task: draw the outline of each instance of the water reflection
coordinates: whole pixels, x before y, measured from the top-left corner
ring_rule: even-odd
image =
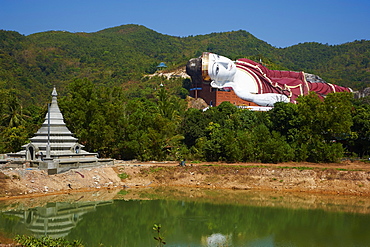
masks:
[[[232,246],[232,235],[224,235],[220,233],[215,233],[217,234],[213,234],[207,237],[205,241],[205,236],[204,235],[201,242],[207,246],[211,247],[226,246]]]
[[[37,237],[48,236],[55,238],[64,237],[68,235],[72,229],[76,227],[78,222],[81,220],[83,215],[91,211],[95,211],[97,206],[105,206],[113,203],[113,201],[106,201],[104,202],[86,202],[72,203],[64,202],[48,203],[43,207],[39,207],[23,210],[6,211],[3,215],[10,216],[14,216],[19,218],[21,223],[32,235]]]
[[[368,224],[370,217],[370,199],[362,197],[343,197],[294,194],[283,194],[246,191],[223,191],[190,189],[159,188],[155,189],[134,190],[117,193],[90,195],[89,194],[64,196],[61,200],[56,197],[42,198],[5,202],[1,203],[0,225],[2,231],[15,234],[49,235],[55,237],[64,236],[69,239],[80,239],[88,246],[137,246],[155,246],[153,224],[158,223],[162,225],[162,234],[167,242],[166,246],[359,246],[368,246],[370,242],[370,231]]]

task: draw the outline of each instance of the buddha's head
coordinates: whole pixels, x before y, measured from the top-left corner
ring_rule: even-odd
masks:
[[[194,59],[189,60],[187,67],[187,73],[194,79],[201,76],[201,80],[204,82],[211,82],[211,85],[214,87],[222,88],[225,83],[228,82],[233,81],[234,76],[236,72],[236,68],[235,64],[231,60],[226,57],[215,54],[214,53],[204,52],[201,57]]]

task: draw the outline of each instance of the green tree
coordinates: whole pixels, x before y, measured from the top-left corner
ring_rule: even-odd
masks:
[[[297,135],[299,131],[298,110],[298,105],[292,103],[276,102],[273,109],[268,112],[272,124],[271,129],[277,131],[282,135],[290,142],[294,142]]]
[[[107,88],[95,86],[91,81],[78,79],[69,85],[67,96],[61,98],[59,102],[60,108],[64,115],[67,126],[71,129],[79,139],[80,142],[84,145],[86,150],[99,153],[104,156],[108,156],[112,155],[113,149],[116,150],[118,129],[121,112],[122,100],[120,93],[116,93],[117,88]]]
[[[181,126],[181,130],[184,136],[184,142],[189,148],[195,145],[196,142],[198,138],[204,137],[206,134],[206,128],[208,125],[210,120],[204,116],[204,113],[200,110],[192,108],[190,108],[185,112],[184,117]]]
[[[253,161],[258,161],[266,163],[274,163],[290,161],[294,159],[294,151],[281,135],[275,131],[270,132],[266,125],[262,124],[253,129],[252,136],[252,141],[254,144],[253,150],[254,150],[252,158],[255,159]]]
[[[2,126],[6,126],[11,128],[13,127],[17,127],[23,125],[25,125],[26,121],[27,118],[31,118],[25,112],[19,98],[14,90],[10,90],[9,92],[3,94],[6,94],[4,95],[3,95],[5,99],[2,104],[2,114],[1,118]]]
[[[17,152],[21,150],[21,146],[27,142],[28,138],[28,133],[25,127],[23,126],[20,126],[16,127],[7,127],[2,129],[2,134],[0,140],[0,152],[4,153],[13,152]]]
[[[352,117],[353,104],[352,103],[353,93],[342,92],[344,93],[332,93],[326,96],[324,101],[324,105],[326,114],[324,119],[325,123],[323,130],[326,141],[336,140],[340,140],[348,138],[352,135],[351,128],[353,124]]]
[[[351,102],[351,95],[346,93],[340,93],[330,94],[322,101],[316,94],[312,93],[306,96],[298,98],[298,123],[299,130],[296,135],[296,142],[294,146],[308,155],[307,160],[315,162],[337,162],[344,154],[344,149],[341,144],[337,142],[338,140],[351,135],[351,128],[352,122],[351,111],[352,107]]]
[[[224,136],[224,132],[223,132],[221,127],[220,124],[216,123],[210,122],[207,128],[206,129],[208,133],[208,137],[205,142],[203,148],[204,155],[207,161],[218,161],[222,160],[223,156],[223,145],[222,141]]]
[[[357,153],[359,157],[369,156],[370,148],[370,105],[366,103],[360,102],[362,101],[358,101],[354,104],[353,119],[353,124],[352,128],[353,136],[353,140],[349,143],[350,147],[349,148],[351,152]]]

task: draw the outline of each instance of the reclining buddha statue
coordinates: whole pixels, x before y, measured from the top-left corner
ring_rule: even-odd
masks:
[[[208,83],[214,88],[224,89],[228,89],[232,88],[236,95],[242,99],[255,103],[261,106],[272,106],[277,102],[287,102],[296,103],[296,98],[301,95],[306,95],[311,91],[315,91],[321,98],[329,93],[338,92],[349,92],[353,91],[349,88],[339,86],[325,82],[320,77],[302,72],[271,70],[261,64],[245,58],[243,58],[233,61],[226,57],[207,52],[205,52],[198,58],[190,59],[186,67],[186,71],[191,77],[193,81]]]

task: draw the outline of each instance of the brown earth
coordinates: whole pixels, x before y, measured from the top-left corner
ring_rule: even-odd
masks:
[[[18,197],[39,196],[51,194],[60,194],[81,191],[87,191],[103,189],[118,189],[161,186],[200,187],[207,188],[253,190],[288,191],[333,194],[344,194],[370,196],[370,163],[355,161],[345,161],[341,163],[327,163],[323,164],[303,163],[264,164],[258,163],[236,163],[232,164],[222,163],[187,163],[184,168],[173,162],[149,162],[145,163],[137,162],[116,161],[114,166],[73,169],[61,174],[49,175],[43,170],[18,168],[0,170],[0,200]]]
[[[126,173],[129,177],[123,180],[124,186],[130,188],[134,187],[157,186],[174,186],[197,187],[223,189],[258,190],[302,192],[333,194],[342,194],[370,196],[370,165],[363,162],[352,162],[348,161],[343,163],[333,164],[329,163],[325,164],[299,163],[266,164],[244,163],[233,164],[217,163],[213,163],[189,164],[184,167],[174,166],[164,164],[153,167],[148,167],[144,165],[140,167],[126,166],[118,166],[114,168],[118,173]]]
[[[52,194],[60,194],[81,191],[98,190],[103,188],[110,189],[121,187],[121,180],[113,169],[113,167],[103,166],[101,167],[87,168],[73,169],[63,173],[49,176],[45,170],[17,168],[4,169],[0,171],[0,200],[3,199],[18,197],[37,196]]]
[[[280,202],[274,200],[273,204],[279,203],[284,207],[297,201],[297,195],[291,201],[288,196],[293,196],[293,192],[303,192],[314,197],[299,199],[299,207],[302,207],[302,201],[311,209],[313,200],[318,208],[332,204],[330,197],[336,195],[336,201],[339,194],[344,196],[339,204],[334,206],[342,209],[348,203],[357,207],[349,207],[349,210],[357,209],[368,212],[370,201],[370,163],[348,160],[341,163],[327,163],[323,164],[303,163],[264,164],[258,163],[187,163],[185,167],[179,166],[178,162],[136,162],[116,161],[114,166],[108,166],[74,169],[61,174],[49,175],[44,171],[30,168],[4,168],[0,170],[0,199],[11,208],[17,201],[30,197],[41,197],[37,200],[27,200],[27,207],[32,207],[34,203],[38,204],[53,201],[53,196],[59,195],[58,201],[62,195],[68,200],[109,200],[120,196],[118,192],[123,189],[134,191],[129,193],[129,198],[142,199],[141,190],[146,190],[150,187],[159,189],[164,187],[170,189],[170,193],[174,193],[173,197],[180,196],[191,199],[198,198],[204,199],[210,197],[196,188],[208,188],[216,193],[220,190],[229,189],[229,195],[248,190],[256,194],[243,203],[253,203],[262,204],[268,202],[258,191],[264,190],[273,193],[290,193]],[[14,244],[8,246],[15,246],[13,241],[0,234],[0,246],[7,246],[4,244]],[[357,197],[353,199],[345,195],[364,196],[360,203]],[[221,200],[220,196],[216,196],[217,200]],[[321,194],[323,198],[317,199]],[[214,197],[208,199],[215,201]],[[174,190],[170,187],[178,187]],[[168,191],[164,194],[168,195]]]

